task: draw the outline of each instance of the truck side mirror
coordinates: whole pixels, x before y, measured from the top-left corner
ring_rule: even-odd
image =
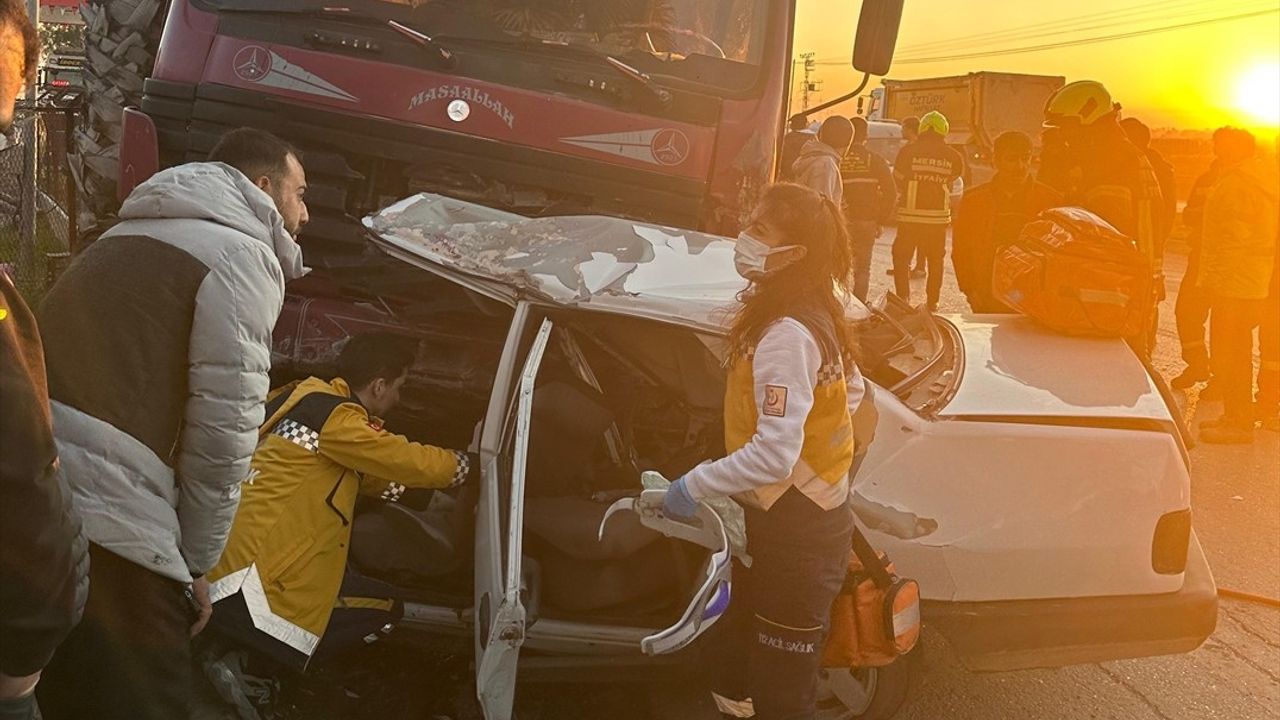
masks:
[[[905,0],[864,0],[861,11],[853,49],[852,64],[856,70],[876,76],[882,76],[888,74],[894,53]]]

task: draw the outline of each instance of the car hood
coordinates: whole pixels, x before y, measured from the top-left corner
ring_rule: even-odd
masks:
[[[1058,334],[1043,328],[1026,317],[1011,315],[961,315],[942,318],[956,329],[963,345],[964,360],[954,397],[937,413],[942,418],[1078,418],[1083,420],[1152,421],[1167,424],[1174,419],[1154,380],[1132,350],[1120,339],[1075,337]]]
[[[734,241],[720,236],[605,216],[563,216],[532,219],[425,192],[400,201],[363,220],[375,243],[393,256],[445,276],[484,294],[509,302],[520,296],[574,308],[645,317],[722,333],[746,281],[737,274],[733,263]],[[868,308],[850,296],[846,313],[852,322],[870,317]]]

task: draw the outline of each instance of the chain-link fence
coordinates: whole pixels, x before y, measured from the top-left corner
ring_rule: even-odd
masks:
[[[67,160],[67,154],[78,117],[77,108],[29,106],[20,106],[16,115],[14,140],[0,150],[0,269],[8,273],[30,304],[35,305],[68,261],[76,236],[77,195]]]

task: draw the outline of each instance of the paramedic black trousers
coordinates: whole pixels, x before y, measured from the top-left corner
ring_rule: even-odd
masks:
[[[814,719],[817,677],[829,623],[831,605],[844,582],[851,545],[854,518],[848,506],[825,511],[792,487],[768,511],[746,508],[746,534],[753,565],[749,571],[736,564],[733,571],[732,600],[726,617],[710,631],[708,660],[715,699],[724,717],[753,717],[759,720],[810,720]]]
[[[91,543],[90,548],[90,589],[82,621],[63,642],[44,671],[36,692],[45,720],[173,720],[189,714],[191,671],[189,631],[194,619],[182,582],[163,577]]]
[[[910,278],[912,254],[918,250],[927,266],[926,298],[930,308],[937,308],[945,268],[946,240],[948,225],[900,222],[892,250],[895,293],[905,301],[910,302]]]

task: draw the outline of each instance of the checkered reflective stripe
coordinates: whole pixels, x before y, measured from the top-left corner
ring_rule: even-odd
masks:
[[[381,494],[380,497],[383,501],[390,502],[398,502],[406,491],[406,486],[391,481]]]
[[[817,385],[824,385],[833,383],[843,378],[844,375],[843,366],[837,363],[829,363],[821,366],[817,374]]]
[[[317,453],[319,444],[319,432],[312,429],[292,419],[284,419],[277,424],[272,433],[302,447],[310,452]]]
[[[455,472],[451,480],[449,487],[456,487],[462,484],[466,480],[470,473],[470,459],[466,453],[454,451],[456,459],[457,465]]]

